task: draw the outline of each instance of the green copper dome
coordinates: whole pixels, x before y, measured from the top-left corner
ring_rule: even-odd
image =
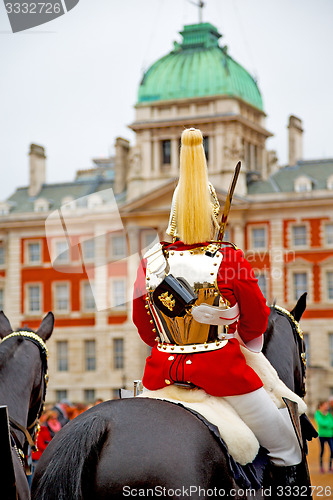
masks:
[[[263,111],[263,105],[261,95],[255,81],[246,70],[229,56],[225,47],[220,47],[218,41],[221,36],[215,27],[210,22],[185,26],[181,33],[183,40],[181,44],[175,42],[174,50],[153,64],[144,75],[139,88],[138,103],[145,104],[155,101],[168,100],[216,95],[222,95],[240,98]]]

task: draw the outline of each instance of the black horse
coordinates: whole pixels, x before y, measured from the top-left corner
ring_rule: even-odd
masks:
[[[41,457],[32,483],[32,498],[36,500],[87,500],[122,499],[127,496],[141,496],[183,498],[189,496],[194,499],[207,498],[213,494],[222,496],[228,492],[236,499],[250,498],[247,492],[240,490],[231,471],[227,455],[206,425],[196,416],[178,405],[163,401],[138,398],[132,398],[105,402],[83,413],[68,424],[57,434]],[[281,377],[290,388],[302,395],[304,383],[303,361],[301,357],[303,346],[302,341],[295,329],[295,320],[291,315],[272,306],[265,344],[265,350]],[[298,321],[305,308],[305,298],[298,302],[293,313]],[[289,368],[285,374],[284,368],[285,361]]]
[[[0,404],[8,407],[10,430],[10,436],[7,442],[11,447],[6,456],[8,460],[1,464],[2,481],[0,487],[0,495],[2,499],[16,498],[20,500],[26,500],[30,499],[30,493],[26,473],[28,467],[29,447],[34,445],[38,425],[38,421],[44,407],[47,379],[47,349],[44,342],[49,338],[53,330],[54,322],[54,315],[48,312],[36,333],[26,328],[22,331],[13,332],[9,320],[1,310],[0,315],[0,336],[2,340],[0,346]],[[0,430],[3,437],[8,432],[8,428]],[[1,457],[5,456],[5,450],[1,449]]]

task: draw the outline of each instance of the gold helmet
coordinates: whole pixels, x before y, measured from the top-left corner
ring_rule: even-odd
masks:
[[[178,184],[174,192],[168,228],[166,232],[171,236],[176,238],[180,238],[184,243],[189,244],[201,243],[213,239],[219,228],[218,219],[220,206],[213,186],[208,180],[207,167],[205,154],[203,146],[203,137],[201,131],[194,128],[183,130],[181,140],[180,163],[180,175]]]

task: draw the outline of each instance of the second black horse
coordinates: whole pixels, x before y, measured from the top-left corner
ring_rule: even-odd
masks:
[[[85,412],[65,426],[52,441],[40,459],[32,485],[32,499],[37,500],[88,500],[123,499],[127,496],[139,496],[185,498],[189,495],[193,499],[206,498],[214,492],[232,493],[234,499],[248,498],[247,493],[240,489],[231,473],[227,457],[205,424],[184,408],[165,401],[137,398],[105,402]],[[304,345],[297,329],[299,320],[305,308],[305,296],[298,301],[291,315],[272,305],[267,330],[264,351],[284,382],[299,395],[303,396],[305,371],[302,357]]]

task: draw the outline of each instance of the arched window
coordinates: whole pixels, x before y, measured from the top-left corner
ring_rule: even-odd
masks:
[[[333,190],[333,175],[332,175],[328,177],[327,182],[327,189],[332,190]]]
[[[306,176],[300,176],[296,178],[294,182],[294,190],[297,192],[308,192],[312,190],[312,182],[310,178]]]
[[[103,202],[102,197],[95,193],[90,195],[89,194],[87,204],[89,209],[91,209],[99,206],[102,205]]]
[[[49,210],[50,204],[48,200],[44,198],[38,198],[34,203],[34,211],[37,212],[43,212]]]
[[[61,208],[67,210],[72,210],[76,208],[76,203],[73,197],[74,196],[69,195],[64,197],[63,197],[61,201]]]

